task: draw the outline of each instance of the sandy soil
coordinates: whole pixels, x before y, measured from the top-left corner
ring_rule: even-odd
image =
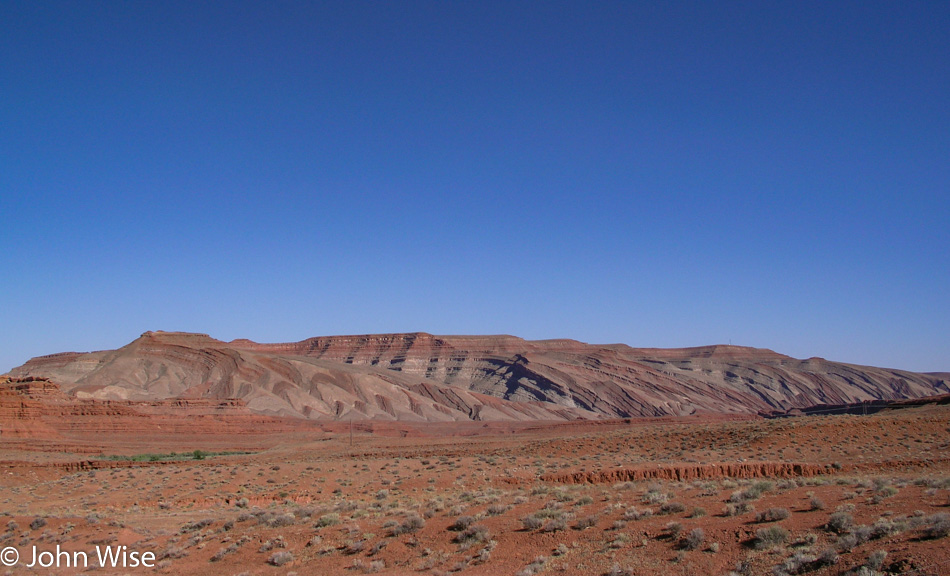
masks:
[[[155,568],[120,566],[94,570],[99,574],[486,574],[646,574],[655,575],[736,574],[844,574],[865,568],[884,573],[950,575],[950,406],[927,406],[860,416],[813,416],[780,420],[681,418],[584,423],[446,424],[354,423],[317,424],[272,420],[238,434],[229,428],[139,425],[131,433],[73,426],[68,437],[46,440],[0,437],[0,548],[16,548],[21,560],[7,574],[75,574],[97,564],[96,547],[155,554]],[[41,568],[26,568],[36,551],[86,552],[85,565]],[[162,460],[171,452],[186,453],[177,460]]]

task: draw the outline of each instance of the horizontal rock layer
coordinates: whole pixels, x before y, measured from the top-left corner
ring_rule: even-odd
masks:
[[[761,462],[749,463],[705,464],[692,465],[688,464],[595,471],[584,471],[545,475],[540,478],[548,482],[568,484],[595,484],[650,480],[690,481],[724,478],[741,478],[746,479],[761,478],[808,477],[834,473],[835,469],[829,465],[798,463]]]
[[[815,405],[925,397],[950,392],[948,376],[842,364],[815,358],[801,361],[769,350],[734,346],[714,346],[678,349],[637,349],[624,345],[591,345],[572,340],[528,341],[511,336],[435,336],[423,333],[319,337],[293,343],[261,344],[246,340],[223,342],[202,334],[148,332],[125,347],[112,351],[57,354],[35,358],[11,372],[12,377],[47,377],[74,399],[145,401],[172,399],[241,399],[252,413],[323,420],[367,419],[417,421],[502,420],[554,420],[678,416],[699,413],[748,414],[806,408]]]

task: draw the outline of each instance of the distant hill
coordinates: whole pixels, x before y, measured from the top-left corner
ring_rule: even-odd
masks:
[[[242,399],[249,410],[262,414],[329,420],[360,419],[419,421],[483,420],[555,420],[671,416],[699,413],[749,414],[878,400],[896,400],[950,393],[948,374],[927,374],[838,363],[817,358],[799,360],[765,349],[723,345],[680,349],[636,349],[622,344],[592,345],[572,340],[527,341],[513,336],[435,336],[424,333],[317,337],[294,343],[262,344],[246,340],[223,342],[199,333],[148,332],[119,350],[79,353],[62,353],[34,358],[10,372],[10,376],[48,378],[73,397],[105,400]]]

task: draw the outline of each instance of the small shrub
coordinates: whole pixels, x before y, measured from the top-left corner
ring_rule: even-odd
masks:
[[[584,530],[596,526],[598,519],[596,516],[587,516],[577,520],[574,526],[574,530]]]
[[[633,576],[633,572],[629,570],[623,568],[618,564],[614,564],[610,571],[606,572],[604,576]]]
[[[830,516],[828,521],[826,524],[826,529],[839,534],[843,534],[849,531],[853,525],[853,517],[850,513],[844,512],[835,512]]]
[[[870,539],[871,529],[866,526],[862,526],[855,529],[850,533],[839,537],[836,543],[836,547],[842,552],[849,552],[855,547],[865,543]]]
[[[517,576],[533,576],[541,571],[548,560],[545,556],[538,556],[530,564],[515,574]]]
[[[877,495],[883,498],[887,498],[895,496],[900,491],[896,487],[887,485],[889,486],[884,486],[877,491]]]
[[[809,570],[814,563],[816,557],[800,552],[796,552],[773,570],[773,574],[777,576],[793,575],[803,573]]]
[[[630,536],[625,533],[618,533],[614,538],[609,544],[609,548],[614,549],[618,549],[623,547],[630,542]]]
[[[678,538],[682,532],[683,528],[682,524],[675,522],[670,522],[665,526],[665,530],[667,534],[670,538],[674,540]]]
[[[642,499],[644,504],[660,504],[665,503],[668,499],[668,495],[660,490],[660,487],[652,487],[644,494]]]
[[[472,544],[488,542],[491,538],[491,535],[486,526],[472,524],[464,530],[458,533],[454,539],[454,542],[465,545],[465,547],[471,546]]]
[[[494,516],[501,515],[508,511],[511,508],[508,506],[497,504],[491,504],[488,508],[486,513],[490,516]]]
[[[275,548],[285,548],[286,544],[281,536],[278,536],[273,539],[265,541],[258,550],[260,552],[266,552],[271,550]]]
[[[320,517],[315,524],[316,527],[319,528],[335,525],[340,523],[340,519],[339,515],[335,513],[330,513],[332,514],[327,514]]]
[[[217,562],[223,559],[227,555],[235,552],[239,549],[237,544],[232,544],[225,548],[220,549],[217,553],[210,558],[210,562]]]
[[[702,528],[695,528],[689,532],[689,533],[684,539],[681,546],[684,550],[697,550],[702,546],[705,540],[705,534]]]
[[[486,546],[480,550],[472,562],[477,565],[486,563],[490,560],[492,551],[491,547]]]
[[[289,563],[293,561],[293,556],[291,552],[287,551],[281,551],[275,553],[268,558],[267,563],[276,566],[281,566]]]
[[[475,519],[471,516],[461,516],[456,519],[453,524],[448,527],[448,530],[452,531],[461,532],[465,530],[474,523]]]
[[[271,527],[280,527],[293,525],[295,523],[296,519],[294,515],[290,513],[285,513],[272,518],[266,524]]]
[[[409,516],[401,523],[392,528],[392,535],[397,536],[403,534],[407,534],[416,532],[425,526],[425,521],[422,517],[415,514]]]
[[[818,555],[815,562],[818,567],[824,566],[828,566],[836,564],[839,560],[839,556],[837,552],[832,548],[826,548],[822,553]]]
[[[755,510],[754,505],[748,502],[742,502],[738,503],[731,503],[726,505],[724,513],[727,516],[732,517],[753,512]]]
[[[526,530],[533,531],[539,529],[544,524],[544,520],[534,515],[530,515],[522,518],[521,521],[524,529]]]
[[[47,524],[47,519],[40,517],[36,517],[30,524],[30,529],[35,530],[45,527]]]
[[[203,519],[203,520],[192,522],[187,523],[180,528],[180,533],[185,533],[197,531],[202,529],[212,524],[214,520],[210,519]]]
[[[873,540],[882,538],[902,532],[906,528],[906,524],[902,521],[894,521],[882,518],[874,523],[871,527],[871,531],[870,538]]]
[[[653,515],[653,511],[648,508],[641,510],[632,507],[625,510],[625,511],[622,517],[624,520],[631,521],[639,520],[642,518],[648,518]]]
[[[668,502],[661,505],[659,512],[662,515],[666,515],[683,512],[686,506],[681,503],[677,502]]]
[[[698,518],[706,516],[707,512],[704,508],[700,507],[694,507],[690,515],[691,518]]]
[[[924,538],[931,539],[938,539],[946,537],[950,534],[950,514],[944,513],[938,513],[925,518],[923,522],[924,526],[922,530]]]
[[[817,511],[825,509],[826,505],[823,500],[817,497],[812,497],[809,502],[810,504],[810,510]]]
[[[760,523],[773,522],[786,519],[790,516],[790,512],[785,508],[771,508],[758,513],[755,518],[755,522]]]
[[[759,550],[771,548],[786,543],[789,537],[789,532],[784,528],[777,525],[767,527],[756,530],[754,547]]]
[[[875,571],[879,570],[882,566],[887,555],[887,551],[883,550],[878,550],[870,555],[867,560],[865,564],[870,569]]]
[[[773,485],[771,482],[765,481],[758,481],[741,491],[737,491],[732,493],[729,499],[730,502],[737,503],[753,500],[760,498],[763,493],[772,489]]]
[[[553,497],[559,502],[565,503],[573,501],[574,497],[569,493],[563,490],[558,489],[553,492]]]
[[[794,489],[799,487],[798,483],[793,479],[784,479],[778,482],[777,487],[782,490],[787,490]]]

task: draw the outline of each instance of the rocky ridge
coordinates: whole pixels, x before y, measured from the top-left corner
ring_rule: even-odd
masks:
[[[292,343],[263,344],[241,339],[225,343],[202,333],[148,332],[119,350],[84,353],[63,353],[35,358],[10,373],[14,378],[50,378],[69,398],[145,402],[172,399],[241,400],[251,413],[322,420],[368,419],[414,421],[509,420],[555,420],[679,416],[701,413],[746,414],[808,408],[817,405],[927,397],[950,392],[947,374],[922,374],[899,370],[850,365],[817,358],[799,360],[765,349],[725,346],[673,349],[639,349],[620,344],[592,345],[572,340],[527,341],[513,336],[438,336],[420,333],[318,337]]]

